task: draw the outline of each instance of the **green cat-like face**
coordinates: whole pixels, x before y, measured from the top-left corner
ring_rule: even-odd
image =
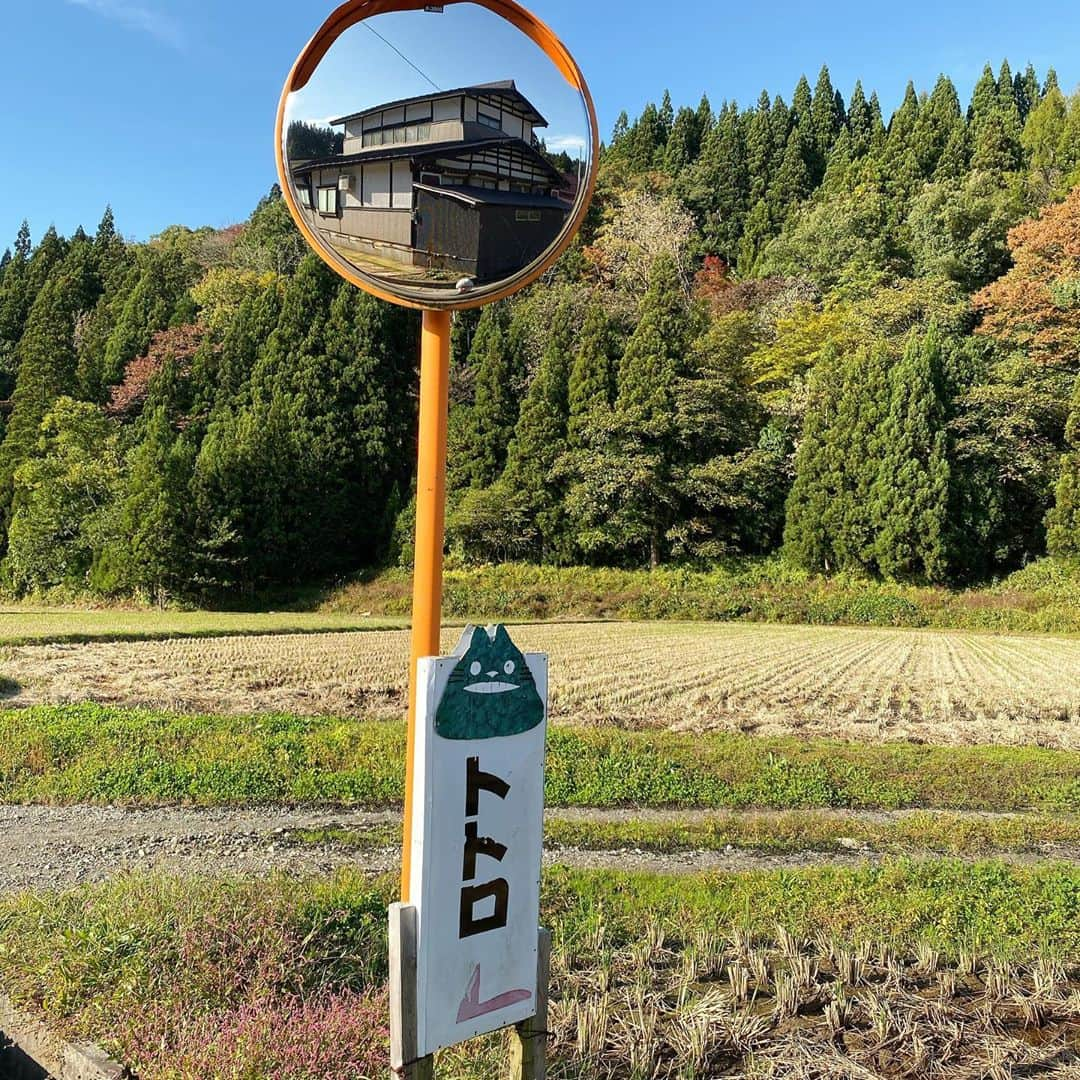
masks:
[[[533,676],[522,653],[512,642],[504,626],[486,628],[467,627],[454,653],[461,657],[453,670],[436,712],[435,729],[439,736],[455,740],[499,737],[517,734],[530,730],[543,722],[544,710]]]

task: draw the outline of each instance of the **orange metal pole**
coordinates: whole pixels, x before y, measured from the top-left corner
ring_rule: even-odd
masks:
[[[417,665],[420,658],[440,655],[440,644],[447,446],[447,428],[451,316],[449,311],[424,310],[422,324],[416,521],[405,789],[401,891],[402,902],[408,903],[411,861],[417,684]]]

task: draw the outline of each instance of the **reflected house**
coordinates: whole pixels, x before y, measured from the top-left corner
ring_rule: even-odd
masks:
[[[572,196],[560,191],[572,183],[541,153],[535,132],[547,122],[510,79],[381,104],[330,122],[334,128],[345,127],[341,154],[290,164],[298,199],[311,225],[345,257],[378,274],[489,282],[523,268],[552,244],[571,213]]]

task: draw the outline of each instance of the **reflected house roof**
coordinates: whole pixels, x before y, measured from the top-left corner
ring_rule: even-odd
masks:
[[[442,158],[461,155],[465,152],[472,152],[490,149],[506,149],[519,152],[532,163],[544,167],[554,184],[561,183],[564,178],[560,172],[533,147],[521,139],[508,136],[501,137],[422,144],[398,144],[375,147],[349,155],[341,155],[306,161],[295,165],[292,170],[294,176],[301,176],[321,168],[338,167],[376,162],[407,159],[420,164]]]
[[[414,183],[414,188],[442,197],[459,200],[471,206],[488,205],[503,205],[517,207],[556,209],[566,212],[567,204],[554,196],[531,195],[515,192],[503,191],[467,186],[442,187],[419,183]]]
[[[525,117],[536,127],[547,127],[548,123],[535,107],[516,87],[515,81],[511,79],[480,84],[443,91],[438,91],[380,104],[330,121],[330,126],[338,126],[355,120],[376,112],[380,112],[417,103],[444,99],[464,95],[503,99],[525,112]]]

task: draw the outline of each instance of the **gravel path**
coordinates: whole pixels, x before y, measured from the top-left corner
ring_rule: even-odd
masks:
[[[334,827],[356,830],[384,827],[383,835],[400,825],[400,813],[344,809],[216,808],[127,809],[104,807],[0,806],[0,891],[68,886],[107,878],[125,871],[161,868],[182,873],[268,874],[272,872],[321,873],[352,864],[374,872],[395,870],[401,854],[395,842],[351,850],[332,844],[302,843],[292,835],[298,830]],[[775,855],[731,847],[718,851],[693,851],[665,854],[633,849],[602,851],[556,848],[545,853],[547,864],[677,873],[718,870],[736,871],[877,862],[885,856],[866,850],[813,851]],[[598,822],[617,820],[692,820],[708,816],[706,812],[622,810],[549,810],[550,817]],[[1016,863],[1033,863],[1048,855],[1080,863],[1080,850],[1062,848],[1039,853],[1002,855]],[[845,820],[889,820],[891,813],[837,811]]]

